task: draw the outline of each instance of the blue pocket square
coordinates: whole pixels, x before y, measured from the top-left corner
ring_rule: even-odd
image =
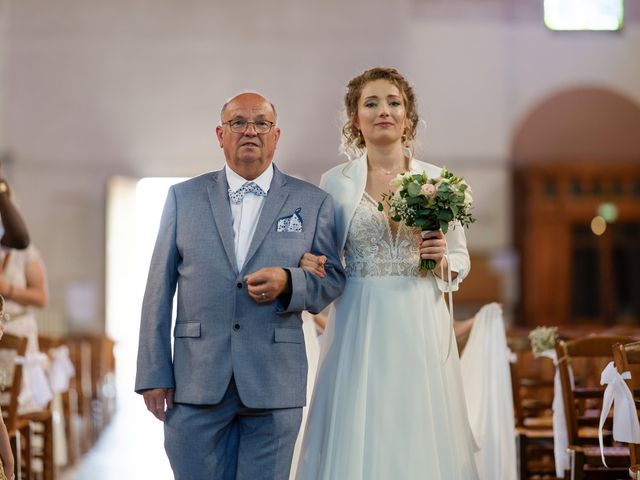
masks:
[[[302,232],[303,222],[302,218],[300,214],[301,209],[299,206],[292,215],[286,216],[278,219],[277,224],[277,232]]]

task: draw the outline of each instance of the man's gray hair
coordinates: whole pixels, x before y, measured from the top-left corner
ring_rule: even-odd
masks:
[[[229,103],[230,103],[236,98],[241,95],[246,94],[252,94],[257,95],[263,98],[271,107],[273,111],[275,120],[277,123],[277,113],[274,104],[270,101],[263,95],[256,91],[252,91],[248,90],[244,91],[238,93],[232,97],[227,100],[222,107],[220,114],[220,119],[221,123],[224,122],[224,113]]]

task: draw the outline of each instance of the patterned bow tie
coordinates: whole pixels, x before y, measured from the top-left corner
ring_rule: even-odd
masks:
[[[267,193],[258,185],[254,182],[245,182],[239,189],[234,192],[230,187],[228,191],[231,203],[236,204],[241,203],[246,193],[251,193],[255,195],[260,196],[266,197]]]

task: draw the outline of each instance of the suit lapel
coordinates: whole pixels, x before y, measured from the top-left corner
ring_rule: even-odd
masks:
[[[233,228],[232,223],[232,214],[228,196],[228,185],[223,169],[213,173],[213,181],[207,185],[207,189],[215,223],[223,244],[224,249],[234,272],[238,273],[235,253]]]
[[[249,263],[270,230],[274,228],[274,224],[281,209],[289,194],[286,178],[274,165],[274,174],[270,188],[262,209],[245,261],[245,266]]]

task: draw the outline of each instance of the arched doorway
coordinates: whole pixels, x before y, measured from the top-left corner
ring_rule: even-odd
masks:
[[[513,198],[514,206],[514,244],[521,254],[521,292],[517,318],[525,324],[605,323],[603,324],[640,323],[640,278],[637,274],[640,268],[640,107],[632,100],[616,92],[596,87],[579,87],[560,92],[545,99],[527,115],[516,130],[511,153],[514,164]],[[604,207],[608,222],[601,225],[606,231],[592,230],[592,221]]]

